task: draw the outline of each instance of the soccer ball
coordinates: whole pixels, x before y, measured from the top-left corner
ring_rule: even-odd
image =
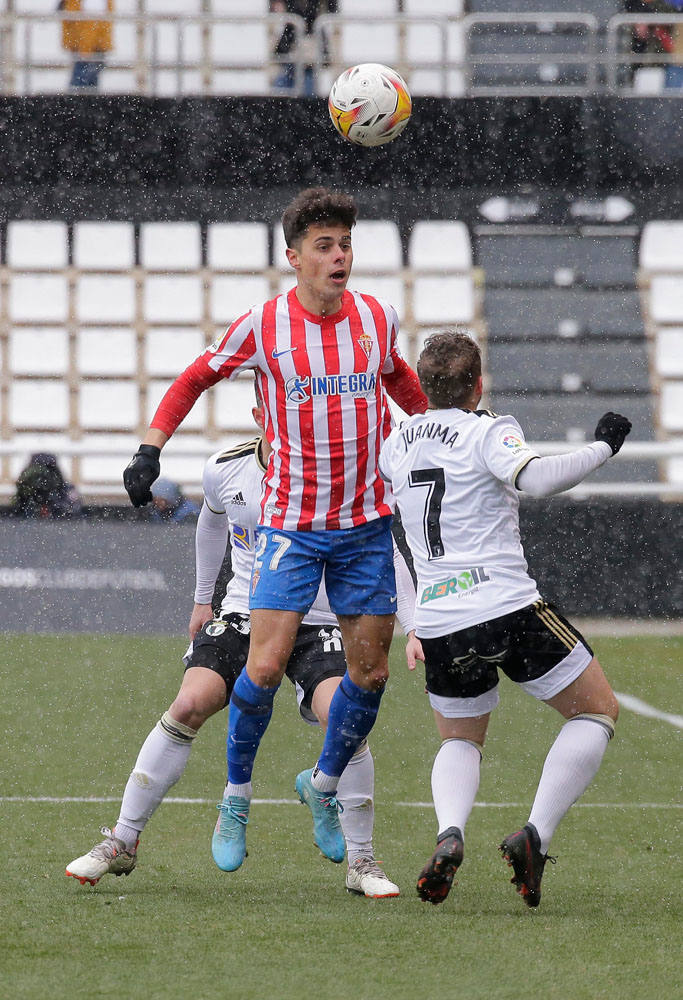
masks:
[[[396,71],[384,65],[375,63],[364,63],[348,69],[338,77],[331,89],[328,101],[329,113],[336,128],[343,137],[356,144],[371,147],[388,143],[401,133],[407,124],[411,114],[412,102],[406,83]]]

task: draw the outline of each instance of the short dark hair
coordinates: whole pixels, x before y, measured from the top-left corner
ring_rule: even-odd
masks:
[[[324,187],[304,189],[287,207],[282,215],[282,224],[287,247],[291,247],[305,235],[311,224],[342,224],[351,229],[356,222],[357,214],[357,206],[352,196],[339,192],[334,192]]]
[[[417,371],[420,383],[432,407],[438,409],[445,409],[464,406],[470,398],[482,371],[480,350],[476,342],[468,335],[462,332],[449,330],[434,334],[427,339],[417,363]]]

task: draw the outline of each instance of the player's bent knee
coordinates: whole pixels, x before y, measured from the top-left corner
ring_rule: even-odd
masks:
[[[167,714],[183,726],[198,730],[209,717],[219,711],[223,706],[217,702],[215,698],[211,698],[192,692],[185,692],[181,690],[170,707]]]
[[[589,721],[601,726],[606,732],[609,740],[613,739],[618,713],[618,709],[614,717],[610,714],[583,712],[571,717],[568,721],[571,722],[579,720]]]

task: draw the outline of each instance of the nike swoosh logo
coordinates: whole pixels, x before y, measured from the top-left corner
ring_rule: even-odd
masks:
[[[273,350],[272,354],[272,358],[275,360],[286,354],[291,353],[297,349],[295,345],[295,347],[290,347],[279,351]]]

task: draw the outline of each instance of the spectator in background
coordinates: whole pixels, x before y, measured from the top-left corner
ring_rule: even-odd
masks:
[[[98,16],[112,14],[114,9],[113,0],[60,0],[57,10],[65,13],[82,14],[93,14],[93,20],[62,20],[62,47],[74,54],[74,60],[70,88],[98,87],[100,73],[104,65],[104,54],[112,50],[112,22],[108,20],[97,20]]]
[[[196,519],[200,512],[200,507],[185,496],[179,486],[170,480],[162,478],[156,481],[152,488],[153,504],[150,514],[150,520],[158,522],[171,522],[180,523],[192,519]]]
[[[674,33],[671,25],[642,22],[632,25],[632,35],[631,46],[633,53],[647,55],[670,55],[674,50]],[[643,14],[650,15],[676,12],[675,3],[664,0],[625,0],[624,7],[625,12],[631,14]],[[653,63],[640,63],[634,62],[630,67],[632,74],[647,66],[660,65]]]
[[[16,517],[57,519],[77,517],[84,513],[81,498],[73,485],[65,480],[58,466],[56,455],[49,453],[37,453],[31,456],[29,463],[20,474],[16,483],[16,492],[11,504],[11,514]]]
[[[304,38],[297,38],[295,23],[286,23],[282,33],[274,51],[276,57],[284,56],[298,47],[302,54],[317,62],[319,56],[322,65],[327,65],[329,53],[327,37],[322,33],[322,53],[317,53],[313,34],[315,21],[320,14],[337,13],[337,0],[271,0],[270,7],[272,12],[295,14],[302,18],[306,25],[306,33]],[[296,84],[295,63],[280,62],[280,71],[273,85],[278,89],[292,89]],[[312,62],[304,66],[303,77],[303,96],[316,96],[315,64]]]

